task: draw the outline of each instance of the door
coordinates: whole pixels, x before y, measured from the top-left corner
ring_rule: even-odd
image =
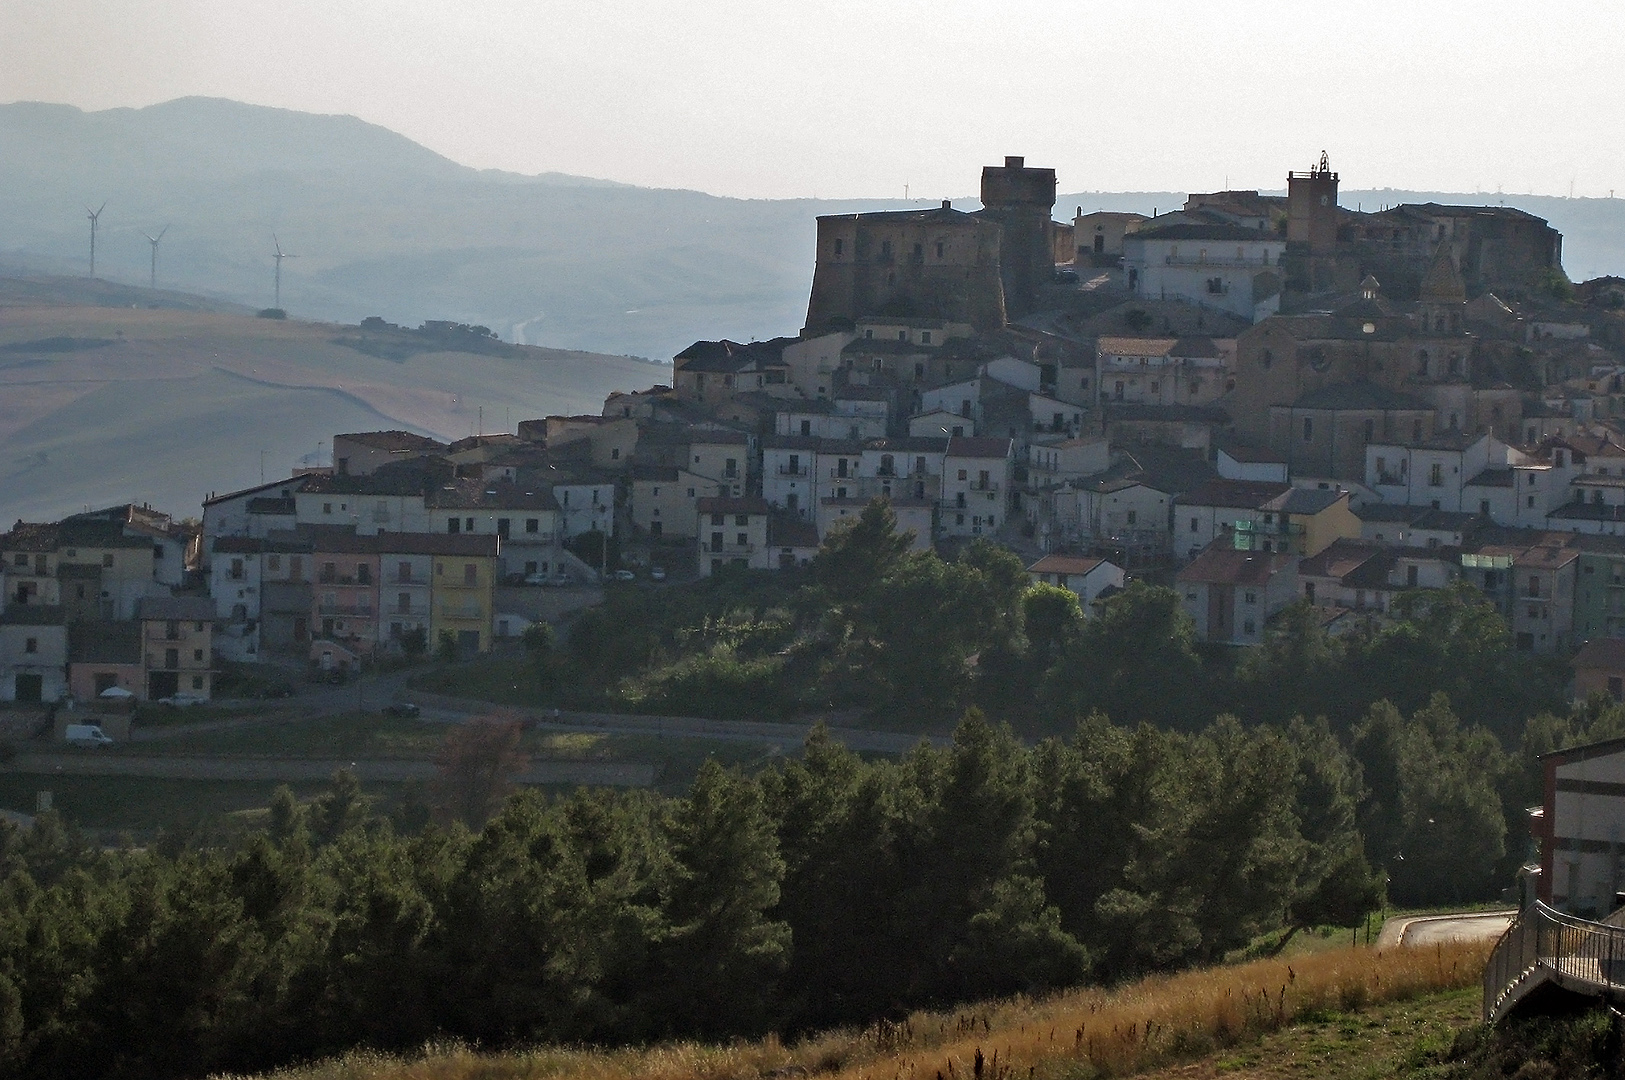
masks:
[[[179,673],[172,671],[155,671],[148,674],[148,700],[157,700],[175,695],[179,689]]]
[[[470,655],[478,652],[480,644],[480,633],[476,630],[460,630],[457,634],[457,643],[459,652],[465,655]]]
[[[15,699],[18,703],[31,704],[36,704],[41,702],[43,698],[43,678],[42,674],[20,673],[15,676]]]

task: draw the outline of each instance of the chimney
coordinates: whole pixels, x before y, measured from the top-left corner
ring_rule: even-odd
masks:
[[[1024,156],[1005,156],[1005,168],[1013,170],[1022,169],[1024,166]]]
[[[947,210],[952,208],[951,200],[945,199],[941,201],[941,209]]]

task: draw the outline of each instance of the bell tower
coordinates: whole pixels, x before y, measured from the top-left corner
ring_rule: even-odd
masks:
[[[1332,287],[1337,238],[1338,202],[1338,174],[1330,169],[1327,152],[1323,151],[1317,165],[1307,172],[1288,172],[1287,266],[1288,287],[1305,292],[1321,291]]]

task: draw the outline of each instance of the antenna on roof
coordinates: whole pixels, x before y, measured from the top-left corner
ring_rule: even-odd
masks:
[[[273,232],[273,241],[275,248],[275,308],[281,310],[280,295],[280,285],[281,263],[286,258],[299,256],[283,252],[278,239]]]
[[[151,245],[151,266],[149,286],[156,289],[156,265],[159,243],[167,232],[168,224],[155,236],[142,232]]]
[[[86,209],[90,224],[90,267],[89,274],[90,278],[95,278],[95,258],[96,236],[99,214],[105,209],[106,201],[102,205],[92,212],[86,204]]]

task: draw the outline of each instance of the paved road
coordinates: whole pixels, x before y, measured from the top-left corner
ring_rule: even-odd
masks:
[[[510,712],[523,716],[543,730],[574,731],[607,734],[636,734],[736,742],[788,748],[798,747],[812,731],[812,724],[715,720],[696,718],[563,711],[544,709],[508,709],[488,703],[405,690],[403,699],[419,703],[426,718],[456,721],[494,712]],[[830,726],[830,734],[852,750],[903,754],[923,740],[940,747],[951,743],[950,737]]]
[[[63,753],[22,754],[4,770],[9,772],[36,775],[127,776],[157,779],[303,781],[328,779],[337,769],[350,768],[364,781],[430,780],[438,774],[433,762],[422,760],[187,757],[181,756],[145,757],[101,754],[93,750]],[[515,778],[519,783],[603,786],[649,786],[655,779],[655,765],[645,762],[603,762],[534,761],[528,770]]]
[[[1393,947],[1399,945],[1414,947],[1430,946],[1451,941],[1495,940],[1501,936],[1510,924],[1515,912],[1511,910],[1416,917],[1405,916],[1389,919],[1383,926],[1376,943],[1377,947]]]

